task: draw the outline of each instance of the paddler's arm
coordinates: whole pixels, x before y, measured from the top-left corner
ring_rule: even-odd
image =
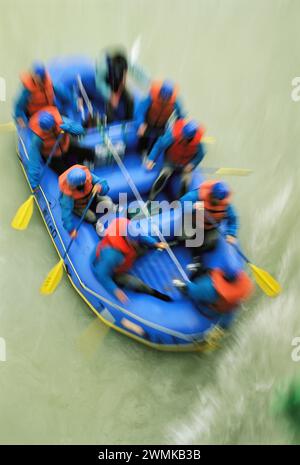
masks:
[[[193,159],[184,167],[184,172],[186,172],[188,173],[194,170],[199,163],[201,162],[204,157],[206,152],[205,148],[202,143],[199,143],[198,146],[197,152]]]
[[[174,109],[176,113],[177,118],[185,118],[186,114],[186,110],[185,112],[184,107],[182,101],[180,97],[179,96],[176,100],[174,107]]]
[[[73,198],[64,194],[60,194],[59,202],[61,207],[61,215],[64,228],[68,231],[69,234],[73,231],[75,227],[73,219],[73,214],[74,202]]]
[[[75,136],[79,136],[84,134],[85,132],[85,130],[81,124],[68,118],[64,116],[63,117],[63,122],[60,126],[61,129],[70,134]]]
[[[204,144],[203,143],[199,143],[198,146],[197,154],[196,155],[192,160],[191,162],[194,166],[195,167],[202,161],[206,153],[206,148]]]
[[[96,248],[94,251],[91,258],[92,267],[95,274],[99,282],[110,295],[115,295],[118,299],[118,291],[120,290],[116,284],[113,279],[114,271],[119,265],[123,262],[124,258],[123,254],[119,251],[115,250],[111,248],[105,248],[101,251],[101,255],[99,259],[96,259]]]
[[[14,105],[14,117],[20,125],[21,121],[23,121],[24,123],[28,123],[27,122],[26,110],[30,94],[30,92],[23,86],[22,86],[15,100]]]
[[[135,111],[134,118],[137,128],[139,129],[141,125],[145,123],[146,115],[147,112],[151,104],[151,98],[152,97],[148,96],[140,102]]]
[[[151,163],[153,167],[158,157],[172,144],[174,139],[173,138],[171,130],[167,130],[167,131],[163,136],[159,137],[155,144],[154,145],[148,157],[147,164],[147,168],[149,163]],[[151,169],[153,168],[149,168],[147,169]]]
[[[99,192],[99,194],[104,196],[105,195],[108,193],[110,188],[106,180],[102,180],[98,177],[92,173],[91,172],[92,178],[92,183],[93,185],[98,184],[101,188]]]
[[[31,143],[29,151],[28,173],[29,180],[34,190],[39,184],[41,171],[42,169],[42,163],[41,156],[40,152],[42,147],[42,141],[36,134],[32,133]]]
[[[74,111],[77,111],[77,96],[74,96],[74,92],[69,89],[66,85],[60,84],[55,84],[54,88],[55,100],[56,105],[61,103],[62,104],[71,104]]]
[[[236,239],[239,226],[239,221],[238,216],[236,212],[236,209],[230,204],[227,209],[226,222],[226,232],[227,240],[230,242],[235,242]]]
[[[179,199],[179,200],[182,204],[185,202],[192,202],[193,204],[198,201],[199,201],[199,189],[195,189],[191,191],[186,193],[186,194]]]

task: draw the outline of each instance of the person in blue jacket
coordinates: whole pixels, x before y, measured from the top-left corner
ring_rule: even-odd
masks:
[[[97,186],[97,193],[95,196],[94,200],[85,214],[85,220],[90,223],[95,224],[97,220],[97,205],[101,202],[105,202],[105,207],[110,210],[114,207],[112,200],[106,195],[109,191],[109,187],[106,180],[102,180],[90,172],[90,171],[86,166],[80,165],[74,165],[64,172],[58,179],[59,182],[60,196],[59,200],[61,208],[61,214],[64,228],[68,231],[71,237],[75,238],[77,234],[74,223],[73,213],[80,217],[81,217],[93,193],[93,189]]]
[[[67,87],[60,84],[53,85],[51,78],[46,68],[43,63],[37,61],[33,64],[31,72],[21,73],[21,87],[14,104],[14,118],[21,127],[25,127],[27,124],[29,119],[32,115],[46,106],[53,106],[62,105],[68,103],[75,106],[75,101],[70,90]]]
[[[176,120],[185,116],[181,101],[178,97],[178,92],[177,88],[169,79],[162,82],[153,82],[151,86],[150,91],[146,98],[143,99],[138,106],[135,113],[135,119],[137,127],[137,133],[139,137],[139,151],[150,151],[157,139],[165,132],[167,124],[170,120],[171,116]]]
[[[105,234],[92,253],[90,262],[92,270],[99,282],[111,296],[115,296],[121,303],[126,303],[129,299],[120,287],[125,287],[136,292],[148,294],[165,301],[171,301],[170,297],[152,288],[140,279],[129,273],[138,257],[143,254],[143,247],[150,248],[164,249],[166,247],[165,243],[159,242],[153,237],[132,229],[130,220],[123,217],[119,217],[112,221],[106,230]]]
[[[234,207],[231,202],[231,191],[228,185],[222,181],[212,180],[202,182],[199,188],[187,193],[179,199],[183,207],[183,213],[185,208],[185,202],[191,202],[195,211],[200,208],[204,213],[204,243],[199,247],[195,247],[192,251],[196,259],[204,252],[212,250],[216,246],[219,239],[219,234],[218,227],[222,221],[225,226],[225,234],[227,242],[234,244],[237,240],[237,234],[239,226],[238,216]],[[186,240],[184,232],[181,240]]]
[[[204,131],[204,129],[193,120],[188,121],[181,118],[174,122],[173,127],[167,130],[165,134],[158,139],[152,149],[147,160],[146,165],[147,170],[152,170],[157,160],[162,156],[164,160],[164,165],[153,185],[148,198],[149,202],[155,199],[164,187],[171,176],[174,172],[180,173],[181,177],[181,185],[178,194],[178,198],[182,196],[187,190],[190,181],[191,173],[202,160],[205,154],[205,150],[201,141]]]
[[[253,286],[251,281],[247,274],[241,269],[237,268],[228,258],[223,264],[221,268],[210,269],[195,276],[190,281],[184,282],[178,279],[173,280],[173,284],[184,294],[188,296],[198,307],[201,313],[209,319],[214,319],[218,318],[218,325],[223,329],[227,329],[231,324],[234,318],[239,305],[250,297],[253,291]]]
[[[28,126],[32,132],[31,137],[31,142],[29,150],[28,175],[31,184],[34,190],[39,184],[43,165],[42,161],[47,162],[56,144],[56,148],[49,164],[49,165],[57,174],[61,174],[69,167],[77,163],[82,163],[86,160],[93,161],[94,157],[94,149],[80,146],[76,140],[71,139],[70,135],[75,136],[79,136],[84,134],[84,129],[81,124],[62,116],[56,107],[50,106],[44,108],[36,113],[30,118]],[[59,144],[55,143],[60,136]]]

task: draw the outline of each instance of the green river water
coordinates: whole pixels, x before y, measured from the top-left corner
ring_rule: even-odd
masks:
[[[230,336],[220,350],[206,355],[162,353],[151,350],[95,322],[95,318],[65,278],[55,294],[48,298],[41,296],[38,290],[42,279],[57,260],[57,256],[37,210],[26,232],[11,230],[10,221],[17,208],[27,197],[29,192],[15,154],[15,133],[0,132],[0,296],[0,337],[6,342],[6,361],[0,361],[0,443],[196,444],[215,443],[291,443],[294,435],[283,420],[272,415],[270,405],[274,390],[281,381],[296,374],[300,365],[291,358],[293,337],[300,336],[299,291],[299,186],[300,104],[291,99],[292,79],[300,75],[299,40],[300,1],[293,0],[0,0],[0,76],[6,80],[6,102],[0,102],[0,123],[11,120],[12,99],[18,87],[18,74],[36,58],[46,61],[54,56],[81,53],[94,57],[107,45],[123,43],[128,50],[139,36],[141,41],[139,62],[155,77],[170,77],[179,83],[185,104],[192,115],[205,124],[208,134],[216,137],[216,144],[209,146],[204,165],[252,168],[252,176],[230,178],[241,220],[240,237],[245,250],[253,262],[267,269],[279,279],[283,287],[283,294],[273,301],[258,291],[250,303],[246,305]]]

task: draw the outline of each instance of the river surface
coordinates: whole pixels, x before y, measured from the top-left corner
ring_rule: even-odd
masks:
[[[57,260],[57,256],[37,210],[27,231],[20,232],[10,229],[10,221],[19,205],[27,198],[29,192],[15,154],[15,132],[0,132],[0,336],[6,345],[6,361],[0,361],[0,443],[196,444],[291,443],[294,437],[283,420],[272,415],[271,400],[278,383],[297,374],[300,364],[291,359],[293,337],[300,336],[299,287],[299,244],[300,104],[291,99],[292,79],[300,74],[299,46],[300,40],[300,2],[296,0],[28,0],[0,0],[0,76],[6,80],[6,102],[0,102],[0,123],[11,121],[12,100],[18,88],[18,74],[37,58],[46,61],[54,56],[81,53],[96,57],[102,48],[111,44],[123,44],[129,50],[140,36],[140,62],[154,77],[168,77],[178,82],[186,107],[193,116],[206,125],[208,134],[215,137],[217,143],[209,146],[204,165],[209,166],[252,168],[252,176],[227,178],[235,193],[234,202],[239,211],[241,223],[240,236],[244,249],[254,263],[264,267],[279,279],[283,287],[283,295],[272,301],[258,290],[251,302],[244,307],[231,335],[220,350],[206,355],[162,353],[151,350],[103,326],[92,314],[65,277],[53,297],[45,298],[38,291],[41,281]]]

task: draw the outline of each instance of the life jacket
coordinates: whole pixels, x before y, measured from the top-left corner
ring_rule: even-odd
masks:
[[[231,282],[225,279],[223,273],[220,269],[215,269],[210,272],[211,278],[215,289],[219,296],[218,301],[210,306],[215,310],[221,313],[227,313],[231,311],[236,307],[243,301],[247,299],[252,294],[253,290],[253,285],[250,279],[247,274],[243,271],[240,272],[235,280]]]
[[[92,194],[93,186],[92,180],[92,176],[88,168],[85,166],[77,164],[78,165],[74,165],[68,169],[58,178],[60,191],[64,194],[74,199],[74,208],[80,210],[85,208]],[[75,168],[79,168],[83,170],[86,174],[86,179],[83,190],[72,189],[67,179],[69,172]]]
[[[31,73],[25,73],[21,75],[21,81],[23,85],[30,93],[29,100],[27,106],[27,111],[30,116],[39,111],[42,107],[46,106],[50,106],[54,105],[54,93],[52,81],[49,74],[46,71],[45,77],[41,85],[37,83]]]
[[[150,96],[152,101],[146,115],[146,123],[151,127],[159,128],[160,129],[164,128],[167,122],[174,110],[174,105],[176,101],[177,93],[178,93],[177,88],[174,88],[173,92],[170,98],[166,100],[161,97],[160,93],[163,83],[161,82],[154,82],[150,90]]]
[[[194,137],[189,141],[183,137],[183,128],[187,123],[187,121],[183,119],[178,119],[174,124],[172,129],[172,133],[174,141],[165,152],[168,160],[176,165],[183,166],[187,165],[194,157],[197,154],[198,146],[202,138],[205,131],[203,127],[199,127]]]
[[[61,131],[60,126],[63,122],[62,118],[57,108],[53,106],[49,106],[44,108],[41,110],[51,114],[54,118],[55,122],[55,126],[49,131],[45,131],[40,127],[39,122],[39,118],[40,112],[36,113],[30,118],[29,122],[29,126],[32,131],[43,140],[43,145],[41,151],[43,155],[47,158],[48,157]],[[66,133],[64,133],[60,141],[54,154],[55,157],[58,157],[68,150],[70,143],[70,136]]]
[[[121,252],[124,256],[124,261],[113,271],[116,273],[121,273],[129,271],[132,267],[135,261],[137,256],[137,252],[133,245],[128,242],[126,238],[127,228],[129,220],[125,218],[117,218],[110,224],[106,230],[105,235],[98,245],[96,249],[96,258],[99,259],[102,250],[107,247],[110,247]]]
[[[210,217],[215,223],[219,224],[222,220],[226,218],[227,208],[230,203],[231,197],[230,195],[223,199],[224,200],[219,200],[217,205],[212,205],[211,195],[213,187],[218,181],[213,180],[209,180],[202,183],[199,189],[199,200],[204,201],[204,210],[207,214],[207,217],[205,219],[205,212],[204,215],[204,230],[214,229],[216,226],[212,224],[209,220]]]

